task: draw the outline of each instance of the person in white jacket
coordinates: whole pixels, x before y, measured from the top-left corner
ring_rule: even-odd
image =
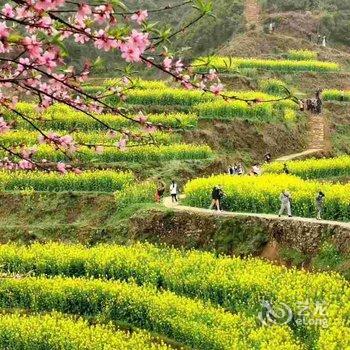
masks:
[[[287,190],[284,190],[280,195],[281,207],[279,213],[279,218],[285,212],[287,212],[288,216],[291,217],[292,217],[291,206],[291,200],[292,198],[290,194]]]
[[[172,180],[172,182],[170,186],[170,192],[172,200],[173,203],[177,203],[178,201],[177,194],[178,196],[178,186],[176,182],[174,181],[176,180]]]

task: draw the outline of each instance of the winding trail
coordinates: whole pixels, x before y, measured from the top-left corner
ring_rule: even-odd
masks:
[[[200,213],[213,216],[235,217],[256,217],[273,220],[284,221],[292,221],[298,223],[309,223],[327,226],[344,228],[350,231],[350,223],[344,222],[324,220],[319,220],[311,218],[297,217],[292,217],[290,218],[286,216],[279,217],[278,215],[268,214],[249,213],[243,212],[232,212],[222,211],[220,212],[208,209],[186,206],[180,204],[172,203],[171,197],[165,197],[163,201],[164,206],[175,211],[184,212]],[[180,201],[186,198],[183,194],[180,198]],[[275,209],[278,210],[278,208]]]
[[[326,124],[325,118],[319,115],[309,114],[309,132],[308,149],[302,152],[284,156],[276,159],[278,161],[284,162],[307,157],[314,156],[321,153],[325,150],[326,146],[325,130]]]
[[[247,27],[249,30],[252,26],[259,27],[260,25],[261,20],[260,16],[261,12],[261,7],[258,0],[246,0],[244,4],[244,14],[246,22]]]
[[[172,203],[171,197],[166,197],[163,201],[164,206],[177,211],[199,213],[210,215],[217,215],[229,217],[258,217],[272,220],[285,221],[292,221],[298,223],[308,223],[328,226],[333,227],[341,227],[350,230],[350,223],[344,222],[324,220],[319,220],[311,218],[297,217],[280,217],[277,215],[240,212],[227,212],[225,211],[219,212],[207,209],[185,206],[180,204]],[[323,117],[318,115],[310,115],[309,120],[309,149],[303,152],[289,155],[278,158],[276,161],[286,161],[314,155],[323,151],[325,147],[325,121]],[[180,201],[184,199],[184,196],[180,196]]]

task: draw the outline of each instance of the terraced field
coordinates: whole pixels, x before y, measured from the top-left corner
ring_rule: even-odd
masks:
[[[348,281],[336,273],[317,273],[274,265],[250,256],[243,258],[223,256],[213,253],[136,243],[126,233],[128,245],[123,246],[113,243],[93,245],[98,241],[108,242],[110,238],[105,228],[95,228],[87,241],[94,247],[63,243],[69,234],[59,239],[60,243],[8,244],[0,245],[0,349],[170,349],[227,350],[239,349],[280,350],[349,350],[350,287]],[[122,216],[117,229],[128,230],[125,221],[140,207],[151,208],[138,219],[146,222],[152,210],[172,218],[171,209],[155,203],[156,179],[160,175],[192,178],[184,187],[184,204],[198,208],[209,208],[213,186],[221,185],[224,191],[223,206],[226,211],[268,214],[278,212],[281,190],[288,189],[292,194],[294,215],[315,218],[315,197],[321,189],[326,195],[323,219],[342,222],[350,222],[350,185],[327,181],[348,176],[350,168],[350,156],[287,162],[290,175],[284,174],[284,165],[280,162],[265,163],[262,176],[233,176],[219,173],[218,167],[237,150],[218,146],[218,137],[228,144],[235,123],[253,129],[253,141],[247,140],[247,146],[254,147],[262,127],[279,128],[284,127],[287,131],[285,139],[274,141],[283,144],[302,118],[297,100],[283,79],[260,79],[257,91],[229,90],[222,97],[208,91],[186,90],[170,82],[137,80],[124,97],[113,90],[119,79],[107,79],[100,84],[83,86],[86,93],[104,96],[103,101],[121,109],[128,108],[126,118],[109,114],[93,114],[91,118],[62,104],[55,104],[40,113],[33,103],[21,102],[16,107],[32,121],[27,123],[18,114],[3,110],[1,115],[7,123],[16,126],[16,130],[0,134],[1,145],[0,157],[5,165],[8,151],[25,152],[31,149],[38,164],[55,164],[57,171],[29,171],[25,166],[0,171],[0,189],[5,195],[19,194],[29,213],[33,210],[31,193],[37,192],[38,196],[63,192],[73,196],[87,192],[92,196],[104,193],[114,207],[105,216]],[[337,63],[318,60],[318,54],[309,50],[288,50],[281,59],[259,58],[215,57],[198,59],[192,64],[199,74],[213,67],[220,73],[235,74],[243,71],[258,72],[265,71],[286,75],[295,73],[336,74],[343,68]],[[75,152],[46,144],[45,139],[73,135]],[[350,100],[347,91],[329,89],[323,92],[324,101],[341,103]],[[26,243],[33,239],[31,222],[40,222],[40,209],[28,225]],[[205,177],[197,177],[195,165],[206,164]],[[222,240],[228,245],[235,233],[229,228]],[[175,228],[164,222],[162,235],[171,234]],[[209,134],[215,126],[218,130],[216,139]],[[239,128],[236,133],[243,141],[246,136]],[[196,232],[208,223],[203,219]],[[43,128],[39,136],[34,125]],[[82,209],[77,205],[70,214]],[[262,232],[252,229],[253,236]],[[42,142],[36,147],[38,135]],[[143,170],[152,168],[151,175]],[[214,225],[221,226],[218,219]]]
[[[190,252],[139,244],[127,247],[112,245],[97,246],[89,249],[81,246],[54,244],[42,245],[36,244],[29,247],[6,245],[0,247],[0,258],[3,277],[0,289],[0,306],[14,315],[0,316],[0,332],[7,336],[0,337],[2,344],[30,344],[35,342],[41,346],[53,341],[59,345],[65,338],[66,343],[97,342],[97,338],[105,339],[111,337],[111,344],[122,344],[128,349],[134,344],[135,348],[165,349],[159,338],[166,342],[169,348],[187,347],[202,349],[303,349],[311,346],[324,350],[334,347],[345,349],[350,343],[341,335],[349,331],[346,322],[349,312],[345,302],[350,294],[349,286],[340,277],[287,270],[255,259],[241,260],[215,256],[209,253]],[[260,301],[265,299],[272,300],[275,305],[287,305],[298,316],[298,300],[308,300],[311,313],[303,324],[262,326],[263,316],[258,317],[261,311]],[[125,329],[143,329],[142,333],[137,332],[130,335],[121,331],[113,332],[111,328],[121,326]],[[57,327],[61,328],[55,340],[43,336],[46,331],[54,331]],[[326,303],[328,307],[325,314],[319,315],[316,307],[321,303]],[[327,328],[313,321],[320,317],[327,319]],[[30,322],[36,331],[35,341],[28,333]],[[84,317],[90,325],[83,321],[73,322],[71,317]],[[95,325],[96,321],[101,324],[112,323],[108,327]],[[31,316],[32,313],[46,314],[44,316]],[[56,312],[71,315],[70,319]],[[21,336],[14,330],[23,329]],[[25,317],[19,313],[25,309]]]

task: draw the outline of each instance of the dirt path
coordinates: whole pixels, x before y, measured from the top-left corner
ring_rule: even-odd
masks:
[[[247,24],[247,28],[250,29],[254,26],[259,28],[261,20],[260,17],[261,12],[261,8],[258,1],[256,0],[246,0],[245,3],[244,7],[244,11],[245,19]]]
[[[218,215],[235,217],[236,216],[242,216],[259,217],[278,220],[291,220],[297,222],[303,222],[323,224],[334,226],[339,226],[350,229],[350,223],[340,222],[336,221],[318,220],[309,218],[295,217],[290,218],[286,217],[278,217],[278,215],[249,213],[233,212],[217,212],[210,210],[201,208],[197,208],[173,204],[170,197],[164,199],[164,205],[168,208],[180,211],[188,211],[200,213],[205,213],[209,215]],[[276,160],[278,161],[287,161],[313,155],[322,152],[325,148],[325,121],[323,117],[318,115],[310,115],[309,122],[309,136],[308,149],[302,152],[281,157]]]
[[[202,213],[210,215],[217,215],[231,217],[243,216],[258,217],[282,221],[293,221],[301,223],[305,222],[315,224],[321,224],[342,227],[350,230],[350,223],[334,221],[311,219],[313,218],[294,217],[290,218],[286,217],[279,217],[279,215],[236,212],[216,212],[212,210],[192,207],[172,203],[171,197],[166,197],[163,202],[166,207],[179,211]],[[308,149],[302,152],[281,157],[276,160],[279,161],[283,161],[283,162],[314,155],[321,152],[326,148],[325,126],[325,119],[319,115],[310,114],[309,119],[309,132]],[[250,19],[254,19],[257,20],[257,9],[253,10],[255,2],[258,7],[257,1],[246,1],[246,7],[248,7]],[[184,195],[179,199],[184,199]]]
[[[316,155],[324,151],[326,147],[326,139],[325,134],[326,122],[323,116],[311,114],[309,116],[309,132],[308,149],[302,152],[284,156],[281,157],[275,160],[284,162]]]
[[[168,208],[172,209],[176,211],[181,211],[197,213],[203,213],[209,215],[218,215],[226,217],[242,217],[246,216],[253,217],[257,217],[282,221],[293,221],[297,223],[304,223],[325,224],[325,225],[342,227],[350,230],[350,223],[334,221],[324,220],[319,220],[310,218],[296,217],[288,218],[290,217],[279,217],[278,215],[268,214],[249,213],[239,212],[229,212],[225,211],[219,212],[212,210],[194,207],[185,206],[180,204],[176,204],[172,203],[171,197],[166,197],[163,201],[164,206]],[[180,202],[186,197],[180,196]]]

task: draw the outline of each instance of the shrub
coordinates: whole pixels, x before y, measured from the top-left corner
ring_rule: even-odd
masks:
[[[107,321],[123,322],[135,327],[139,327],[165,336],[192,348],[207,350],[228,350],[234,348],[250,348],[254,345],[258,347],[267,342],[273,341],[274,344],[268,348],[278,350],[282,344],[292,350],[300,349],[286,326],[274,326],[257,340],[254,335],[257,330],[255,319],[239,315],[234,315],[203,302],[177,296],[170,292],[158,292],[152,287],[142,287],[117,281],[107,282],[99,280],[73,279],[55,277],[51,279],[41,278],[3,279],[0,288],[0,305],[4,308],[18,307],[37,312],[56,311],[84,316],[102,317]]]
[[[268,263],[259,259],[243,259],[219,256],[209,252],[185,251],[139,243],[130,246],[108,245],[101,245],[90,248],[78,245],[52,243],[44,245],[37,243],[29,247],[10,244],[0,246],[0,270],[5,273],[45,275],[50,276],[63,275],[69,277],[105,278],[115,280],[133,280],[136,284],[157,286],[163,290],[167,289],[179,294],[211,301],[233,312],[243,313],[243,323],[249,314],[255,318],[261,310],[260,300],[268,300],[277,305],[284,302],[297,314],[301,302],[308,300],[312,319],[313,308],[322,301],[328,302],[325,314],[330,328],[344,324],[348,315],[349,297],[349,284],[337,274],[314,274],[294,269],[288,269]],[[49,283],[47,289],[45,279],[35,280],[31,289],[23,287],[31,285],[31,280],[19,281],[12,294],[0,292],[0,299],[5,298],[13,303],[17,300],[16,296],[22,288],[24,293],[20,296],[22,304],[27,296],[33,295],[30,300],[37,301],[34,307],[40,307],[41,303],[36,291],[41,285],[43,292],[50,294],[56,284],[58,290],[55,297],[60,298],[62,290],[71,291],[73,282],[57,279]],[[298,332],[306,342],[317,344],[320,333],[323,340],[328,333],[328,347],[337,345],[340,349],[345,348],[348,340],[344,337],[337,339],[338,331],[320,328],[316,323],[309,322],[305,329],[301,325]],[[77,280],[76,289],[82,286],[78,303],[73,303],[70,307],[78,307],[73,312],[80,313],[83,298],[88,299],[87,289],[92,293],[99,285],[100,291],[87,305],[86,310],[96,310],[96,303],[104,301],[100,298],[111,284],[106,285],[99,282],[95,285],[90,280],[86,286],[82,280]],[[131,295],[124,298],[131,299],[130,309],[140,317],[154,306],[149,296],[148,289],[139,289],[145,296],[144,303],[146,311],[138,313],[138,296],[133,300]],[[173,318],[177,315],[179,305],[174,298],[171,304],[165,302],[164,307],[168,308],[159,313],[159,323],[163,320],[172,304]],[[188,315],[195,309],[204,316],[201,305],[199,311],[191,301],[191,308],[185,312],[183,320],[189,322]],[[123,285],[122,294],[117,300],[123,300],[127,289],[127,285]],[[159,307],[150,314],[158,318]],[[263,331],[274,331],[269,327],[262,327]],[[163,293],[160,297],[159,304],[163,303]],[[73,300],[73,294],[63,293],[68,295]],[[66,305],[62,300],[60,307]],[[120,281],[116,287],[120,289]],[[126,317],[132,317],[128,312]],[[210,316],[207,312],[206,319]]]
[[[306,61],[311,60],[309,61],[316,60],[317,60],[318,56],[317,52],[312,51],[308,50],[289,50],[288,53],[288,58],[291,60],[295,60]]]
[[[128,172],[121,172],[106,170],[98,170],[94,171],[85,171],[80,174],[68,173],[63,175],[58,173],[47,173],[36,171],[15,171],[0,171],[0,181],[2,189],[9,191],[24,189],[30,187],[37,191],[88,191],[113,192],[121,189],[125,186],[132,183],[135,179],[132,173]]]
[[[268,94],[278,96],[286,96],[288,92],[287,92],[286,88],[287,88],[286,84],[282,81],[277,79],[267,79],[269,80],[264,80],[260,81],[259,85],[261,90]]]
[[[137,349],[154,350],[170,350],[171,348],[160,341],[156,342],[152,342],[150,335],[145,332],[134,332],[130,334],[109,327],[97,325],[89,326],[87,322],[80,319],[75,319],[56,313],[48,315],[38,315],[30,316],[14,314],[4,315],[0,315],[0,346],[2,349],[23,350],[36,350],[41,349],[50,350],[58,349],[83,350],[95,350],[99,349],[110,350],[120,349],[131,350]]]
[[[338,72],[340,68],[339,64],[331,62],[326,62],[311,60],[303,61],[262,59],[248,58],[224,57],[214,56],[207,58],[201,58],[195,61],[193,65],[198,72],[206,72],[208,69],[208,65],[215,68],[220,72],[233,72],[239,69],[243,68],[262,69],[285,73],[298,72],[316,72],[320,73],[325,72]]]
[[[250,100],[254,100],[257,102],[249,102],[234,100],[230,100],[226,101],[221,99],[211,102],[206,102],[195,105],[193,109],[199,116],[202,119],[232,119],[237,118],[254,120],[262,122],[272,122],[280,120],[284,120],[285,111],[289,110],[293,111],[297,108],[296,104],[289,100],[284,100],[276,102],[268,102],[260,103],[263,101],[275,101],[279,97],[263,93],[251,92],[253,93],[242,92],[234,95],[240,98],[245,98]],[[294,112],[294,117],[296,116]]]
[[[305,179],[320,179],[341,176],[345,176],[349,175],[350,171],[350,156],[341,156],[336,158],[312,159],[293,161],[287,162],[287,166],[291,173]],[[264,165],[264,171],[268,173],[274,173],[279,174],[283,173],[283,163],[279,162],[275,162]]]
[[[18,103],[16,107],[20,112],[33,119],[36,124],[46,129],[59,130],[65,130],[78,129],[82,131],[102,130],[106,130],[106,127],[97,121],[81,112],[77,112],[73,108],[60,104],[56,104],[48,108],[43,115],[38,114],[34,104],[26,103]],[[175,113],[169,114],[154,114],[148,115],[148,121],[154,124],[160,124],[174,128],[191,128],[197,126],[197,117],[192,114]],[[109,114],[104,114],[95,116],[112,128],[117,129],[135,126],[136,124],[121,116]],[[8,120],[16,120],[18,129],[23,129],[34,130],[29,124],[13,113],[4,110],[4,117]],[[129,115],[129,117],[135,118],[135,116]]]
[[[329,89],[331,90],[324,90],[322,94],[323,99],[326,101],[335,101],[346,102],[350,102],[350,91],[345,91],[333,89]]]
[[[140,89],[144,90],[148,89],[149,90],[160,89],[164,89],[168,87],[166,82],[159,80],[149,80],[135,79],[127,85],[131,85],[136,89]],[[107,79],[103,82],[103,86],[107,86],[108,87],[117,85],[118,86],[120,79],[118,78]]]
[[[152,105],[156,104],[163,105],[172,105],[191,106],[198,102],[209,101],[213,101],[216,97],[212,94],[208,93],[204,93],[198,90],[192,90],[169,88],[163,88],[165,89],[145,90],[130,90],[127,94],[127,98],[126,102],[131,104],[142,105]],[[112,104],[114,104],[113,100],[107,98],[106,101],[108,101]]]
[[[181,144],[172,144],[170,145],[147,145],[127,148],[126,150],[121,150],[116,147],[105,147],[102,153],[96,153],[95,150],[85,146],[81,146],[71,157],[75,160],[83,162],[102,162],[106,163],[121,162],[137,162],[154,161],[177,160],[206,159],[212,157],[214,153],[209,146],[203,145]],[[38,161],[45,160],[53,162],[70,162],[71,160],[67,154],[53,148],[49,145],[42,145],[38,147],[34,157],[33,158]],[[5,152],[0,150],[0,156],[5,156]]]
[[[156,190],[156,185],[151,182],[144,182],[142,183],[134,184],[127,186],[121,190],[114,193],[114,195],[118,208],[123,208],[129,206],[130,204],[141,203],[149,203],[154,202]]]
[[[72,132],[61,130],[57,133],[61,135],[71,134],[77,144],[90,144],[92,145],[96,144],[111,145],[109,146],[115,145],[117,141],[115,138],[111,138],[108,134],[101,131],[83,132]],[[35,131],[29,131],[22,129],[14,131],[10,131],[0,136],[1,143],[5,146],[13,146],[22,144],[29,146],[37,145],[39,133]],[[131,130],[134,134],[144,138],[144,142],[150,141],[150,136],[157,144],[168,145],[180,140],[181,136],[177,133],[168,133],[160,131],[156,131],[151,134],[137,130]],[[132,145],[137,145],[138,143],[131,140],[128,144]],[[47,134],[52,131],[43,131]]]
[[[219,101],[202,103],[195,106],[194,109],[198,114],[201,119],[232,119],[236,118],[257,120],[261,121],[266,122],[273,120],[273,111],[271,103],[265,103],[255,104],[251,107],[248,103],[241,101],[235,101],[229,102],[221,100]]]

